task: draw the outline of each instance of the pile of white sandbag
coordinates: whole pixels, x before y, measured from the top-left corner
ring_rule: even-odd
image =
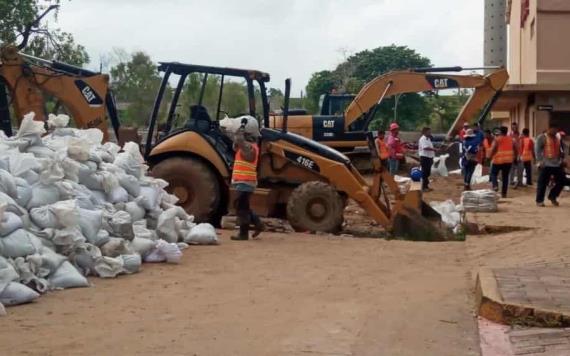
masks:
[[[487,189],[483,190],[466,191],[462,193],[461,202],[465,211],[470,212],[497,212],[498,208],[497,204],[498,198],[497,193],[492,190]]]
[[[163,190],[168,185],[165,181],[147,176],[147,168],[136,144],[129,142],[122,148],[111,142],[102,144],[103,133],[96,129],[80,130],[66,127],[70,118],[64,115],[50,116],[48,123],[54,130],[44,137],[44,122],[33,121],[32,113],[25,116],[15,137],[6,137],[0,130],[0,315],[4,310],[3,305],[14,305],[29,302],[48,290],[89,286],[86,276],[92,275],[106,278],[138,272],[142,262],[179,262],[182,249],[191,244],[216,244],[218,240],[213,227],[205,233],[204,226],[193,224],[193,218],[180,207],[175,205],[177,198]]]

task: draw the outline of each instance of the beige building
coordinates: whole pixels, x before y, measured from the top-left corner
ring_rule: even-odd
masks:
[[[570,134],[570,44],[570,0],[495,0],[505,6],[505,19],[508,31],[508,52],[507,61],[510,78],[507,86],[496,104],[492,113],[492,119],[506,126],[511,122],[516,121],[521,129],[527,127],[533,136],[539,134],[547,128],[550,122],[555,122],[565,131]],[[493,46],[486,43],[486,51],[492,51]]]

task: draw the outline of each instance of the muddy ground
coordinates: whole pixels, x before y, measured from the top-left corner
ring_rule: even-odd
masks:
[[[564,193],[560,208],[537,208],[533,203],[533,189],[525,188],[510,193],[512,197],[501,201],[499,213],[490,214],[468,214],[470,220],[483,224],[527,226],[529,230],[491,235],[469,236],[465,242],[444,242],[434,243],[291,233],[266,233],[260,241],[230,242],[228,232],[222,232],[222,246],[194,247],[187,250],[180,265],[145,265],[141,273],[112,280],[90,279],[94,287],[49,293],[32,304],[9,308],[8,316],[0,318],[0,355],[375,355],[479,355],[479,348],[473,304],[474,277],[479,266],[515,265],[543,259],[558,259],[570,253],[568,212],[570,205],[570,194]],[[425,195],[428,200],[460,199],[461,183],[458,177],[434,179],[434,192]],[[360,213],[349,212],[348,220],[355,219],[370,225],[370,221]]]

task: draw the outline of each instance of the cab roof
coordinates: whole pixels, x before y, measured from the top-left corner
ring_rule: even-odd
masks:
[[[158,70],[162,72],[171,72],[175,74],[182,75],[194,73],[205,73],[223,75],[241,77],[247,78],[264,82],[269,82],[270,78],[270,74],[261,71],[244,69],[223,67],[205,66],[201,65],[187,64],[176,62],[159,62]]]

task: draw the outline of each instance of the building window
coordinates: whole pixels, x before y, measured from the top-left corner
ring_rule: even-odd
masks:
[[[533,19],[530,26],[530,37],[531,39],[534,38],[535,34],[535,20],[536,20],[534,17]]]

